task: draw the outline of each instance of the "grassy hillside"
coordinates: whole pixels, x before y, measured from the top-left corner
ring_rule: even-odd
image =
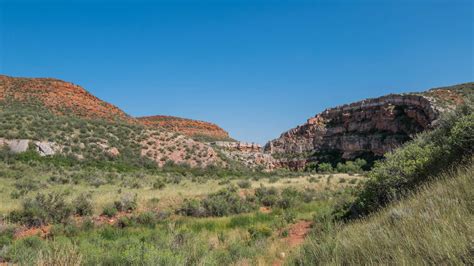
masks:
[[[345,224],[334,224],[328,221],[321,221],[299,253],[293,258],[289,264],[296,265],[344,265],[379,264],[416,265],[423,264],[438,265],[442,264],[463,265],[472,265],[474,260],[472,244],[474,240],[474,160],[467,165],[463,166],[452,172],[443,174],[438,181],[426,185],[400,202],[394,203],[382,211],[364,219]]]
[[[409,265],[426,264],[474,264],[472,243],[474,239],[474,175],[474,120],[472,105],[468,104],[458,108],[456,112],[448,114],[441,120],[438,129],[421,134],[400,148],[386,155],[386,159],[377,163],[368,174],[369,179],[355,195],[355,201],[344,207],[338,207],[323,217],[316,217],[313,233],[299,252],[288,263],[296,265],[321,265],[397,264]]]
[[[57,144],[60,148],[59,155],[72,163],[88,164],[126,168],[152,168],[156,165],[163,166],[170,163],[204,167],[212,165],[223,165],[223,161],[211,147],[178,134],[163,130],[147,128],[138,124],[128,123],[121,120],[111,121],[99,119],[86,119],[71,115],[57,115],[53,113],[42,104],[33,102],[25,103],[11,101],[9,102],[0,102],[0,138],[11,139],[26,139],[38,141],[48,141]]]

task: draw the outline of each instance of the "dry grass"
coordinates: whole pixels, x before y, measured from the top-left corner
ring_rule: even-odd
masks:
[[[97,188],[87,184],[55,184],[41,189],[41,193],[47,193],[53,191],[68,191],[70,200],[82,193],[90,193],[94,204],[94,214],[101,214],[103,207],[112,203],[120,197],[120,194],[129,193],[136,194],[138,201],[139,211],[143,210],[150,207],[150,200],[155,199],[159,199],[158,203],[151,206],[155,209],[173,210],[182,203],[185,198],[199,198],[219,190],[229,185],[227,184],[219,184],[219,180],[207,180],[204,183],[194,182],[188,179],[177,184],[169,183],[161,190],[153,189],[149,186],[138,188],[121,187],[117,184],[109,184],[103,185]],[[275,187],[281,189],[288,187],[315,189],[320,191],[329,190],[335,190],[343,187],[352,186],[349,181],[353,179],[358,180],[363,180],[364,176],[341,174],[335,174],[327,181],[329,175],[319,175],[316,174],[308,176],[304,175],[300,177],[282,178],[275,182],[271,183],[267,177],[258,181],[250,180],[252,189],[244,189],[241,191],[251,191],[261,185],[268,187]],[[13,199],[10,194],[15,190],[14,184],[16,180],[0,178],[0,210],[0,214],[5,214],[20,207],[22,199]],[[46,183],[48,174],[43,177],[38,177],[35,181]],[[308,180],[312,177],[318,178],[319,182],[315,183]],[[240,180],[232,180],[229,182],[236,185]],[[143,178],[152,180],[155,177],[147,176]],[[30,192],[26,196],[33,196],[36,192]],[[341,184],[340,179],[348,180]]]

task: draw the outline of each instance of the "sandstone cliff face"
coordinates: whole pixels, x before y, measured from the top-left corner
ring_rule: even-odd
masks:
[[[264,148],[265,152],[272,154],[275,158],[280,158],[276,166],[300,169],[309,161],[329,161],[337,157],[344,159],[353,159],[358,157],[375,158],[379,157],[410,139],[415,134],[434,127],[439,116],[442,111],[454,107],[440,104],[443,95],[449,95],[450,100],[457,104],[461,103],[463,99],[458,92],[445,88],[430,91],[425,94],[417,94],[389,95],[378,98],[366,100],[329,109],[311,118],[304,124],[285,132],[278,138],[267,143]],[[474,83],[463,84],[463,89],[471,92],[474,88]]]
[[[11,100],[23,102],[27,101],[32,102],[36,101],[41,103],[49,109],[58,114],[73,114],[80,117],[89,118],[94,118],[110,120],[120,119],[129,121],[133,121],[128,115],[114,105],[105,102],[94,96],[81,87],[71,83],[55,79],[45,78],[17,78],[0,75],[0,101],[7,100]]]
[[[218,126],[212,123],[177,117],[169,116],[150,116],[146,117],[141,117],[137,118],[141,124],[152,127],[166,129],[172,131],[191,137],[199,137],[210,140],[226,140],[230,139],[228,132],[227,132]]]

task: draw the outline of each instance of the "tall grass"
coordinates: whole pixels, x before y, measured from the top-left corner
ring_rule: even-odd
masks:
[[[472,160],[469,165],[462,167],[455,172],[442,175],[440,180],[422,187],[418,192],[395,204],[390,205],[384,210],[366,218],[346,224],[336,224],[326,221],[320,222],[305,244],[299,251],[287,264],[294,265],[350,265],[373,264],[410,265],[428,264],[439,265],[439,264],[470,265],[474,263],[474,250],[472,245],[474,238],[474,165]]]

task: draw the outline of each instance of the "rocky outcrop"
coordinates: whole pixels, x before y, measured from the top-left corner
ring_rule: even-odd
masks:
[[[233,151],[237,151],[251,153],[255,153],[262,152],[263,150],[261,145],[254,143],[237,142],[223,141],[217,141],[215,142],[211,142],[210,144],[221,148],[226,150]]]
[[[80,86],[67,82],[55,79],[45,78],[19,78],[0,75],[0,101],[6,101],[4,100],[33,103],[38,102],[57,114],[63,114],[74,115],[85,118],[89,118],[111,120],[119,119],[132,122],[134,120],[124,112],[115,106],[99,99],[88,92]]]
[[[35,150],[39,153],[40,156],[51,156],[61,152],[62,148],[61,146],[53,142],[45,141],[34,141]]]
[[[264,148],[265,152],[272,154],[275,158],[279,158],[277,165],[281,167],[294,168],[302,168],[308,161],[331,161],[342,159],[351,160],[361,156],[370,159],[377,158],[412,138],[415,134],[434,127],[442,111],[453,108],[453,105],[440,104],[441,102],[446,103],[438,95],[450,95],[450,100],[455,99],[454,103],[459,104],[462,98],[457,91],[446,88],[441,88],[434,91],[430,90],[427,94],[393,94],[373,99],[369,99],[329,109],[307,120],[305,124],[292,129],[284,133],[278,138],[267,143]],[[474,90],[474,83],[462,86],[464,90]],[[434,94],[437,98],[433,98]]]
[[[20,153],[28,151],[30,145],[33,145],[33,149],[41,156],[51,156],[57,154],[61,152],[62,148],[61,146],[53,142],[45,141],[35,141],[27,139],[8,139],[0,138],[0,147],[7,147],[8,151],[12,153]]]
[[[161,115],[157,116],[153,116],[141,117],[137,118],[140,123],[146,126],[165,129],[185,135],[189,137],[201,139],[205,141],[222,140],[230,140],[229,134],[224,130],[218,126],[212,123],[177,117],[169,116],[164,116]]]

